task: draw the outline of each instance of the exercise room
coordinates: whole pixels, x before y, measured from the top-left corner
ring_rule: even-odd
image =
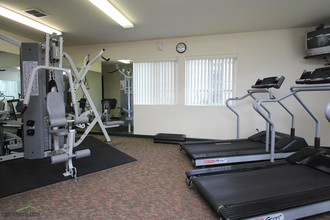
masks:
[[[304,219],[313,220],[330,219],[330,0],[166,0],[76,0],[38,1],[0,0],[0,219],[54,219],[164,220],[269,219],[284,220]]]

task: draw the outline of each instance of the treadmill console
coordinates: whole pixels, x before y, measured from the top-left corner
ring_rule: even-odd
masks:
[[[312,71],[304,71],[299,79],[296,80],[296,84],[315,84],[330,83],[330,67],[324,67],[322,68],[318,68],[311,72]]]
[[[274,88],[279,89],[281,86],[285,78],[286,77],[282,76],[280,77],[269,77],[261,79],[258,79],[255,84],[255,85],[252,86],[252,88]]]

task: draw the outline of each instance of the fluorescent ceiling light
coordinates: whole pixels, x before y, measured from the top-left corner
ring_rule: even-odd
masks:
[[[111,4],[106,0],[88,0],[112,19],[122,26],[124,28],[133,28],[134,26],[128,19]]]
[[[131,60],[117,60],[120,62],[126,64],[130,64],[131,62]]]
[[[10,10],[0,6],[0,15],[15,21],[28,26],[44,32],[50,34],[55,33],[58,35],[62,35],[62,32],[59,31],[43,24],[29,18]]]

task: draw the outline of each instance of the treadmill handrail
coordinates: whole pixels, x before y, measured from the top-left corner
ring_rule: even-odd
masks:
[[[254,109],[270,124],[271,130],[271,137],[270,152],[271,156],[270,157],[271,162],[274,162],[275,150],[275,133],[276,127],[273,121],[264,114],[260,109],[261,104],[265,102],[278,102],[293,95],[293,91],[289,93],[284,95],[280,97],[272,99],[262,99],[256,100],[253,104]],[[269,141],[270,140],[266,139],[266,146],[269,146]]]
[[[229,103],[231,101],[235,101],[242,100],[249,96],[256,100],[256,98],[252,95],[255,93],[269,93],[269,97],[272,98],[276,98],[272,91],[268,88],[264,88],[258,89],[259,88],[255,89],[251,89],[247,90],[247,94],[243,95],[244,96],[238,97],[230,98],[226,100],[226,106],[235,114],[237,119],[236,122],[237,130],[237,134],[236,138],[239,139],[240,117],[237,111],[230,106]],[[277,102],[288,112],[291,117],[291,129],[290,134],[291,136],[295,136],[294,132],[295,128],[294,115],[281,101]],[[266,121],[266,143],[270,143],[269,142],[269,125],[267,119]],[[266,107],[262,105],[263,109],[268,113],[270,119],[271,116],[271,114],[270,112]],[[269,149],[269,145],[266,144],[266,150],[268,153]]]
[[[269,93],[270,98],[271,97],[273,96],[272,91],[267,88],[263,88],[261,89],[251,89],[247,90],[247,94],[244,95],[240,97],[236,97],[230,98],[226,100],[226,105],[236,116],[236,127],[237,125],[236,139],[239,139],[240,135],[239,128],[240,130],[240,117],[237,111],[229,105],[229,102],[232,101],[237,101],[242,100],[250,96],[251,97],[255,100],[257,99],[251,94],[258,93]],[[270,116],[270,112],[267,108],[263,107],[265,111],[269,114],[269,118]],[[266,130],[268,130],[268,124],[266,121]]]
[[[255,100],[253,106],[256,111],[269,123],[272,128],[271,131],[271,142],[270,146],[271,150],[271,162],[274,162],[275,144],[275,134],[276,128],[274,122],[263,113],[260,108],[263,102],[278,102],[287,98],[291,96],[294,96],[298,101],[314,120],[316,122],[315,141],[314,145],[316,148],[320,146],[320,122],[316,115],[312,112],[310,108],[305,104],[297,94],[298,92],[309,91],[329,91],[330,89],[330,84],[320,84],[316,85],[314,84],[312,85],[294,86],[290,88],[290,92],[280,97],[273,99],[263,99]],[[266,144],[269,145],[269,144],[266,139]]]
[[[295,131],[294,114],[280,101],[277,102],[288,112],[291,117],[291,127],[290,136],[294,137],[295,135]],[[266,141],[265,148],[266,152],[269,152],[269,136],[270,126],[267,120],[266,121],[267,125],[266,132]],[[270,112],[265,106],[261,104],[262,108],[266,110],[269,116],[268,118],[270,118],[271,114]],[[271,91],[270,95],[270,99],[275,99],[276,97]],[[253,99],[256,100],[256,98]],[[252,97],[252,94],[251,95]]]

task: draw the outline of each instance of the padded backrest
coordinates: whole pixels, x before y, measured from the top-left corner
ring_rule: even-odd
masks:
[[[104,99],[102,100],[103,108],[104,109],[115,109],[117,104],[117,99],[109,98],[111,99]]]
[[[52,91],[54,92],[49,92],[47,95],[46,102],[46,106],[49,119],[49,123],[51,127],[64,127],[67,123],[67,121],[65,115],[65,107],[63,98],[58,92]]]

